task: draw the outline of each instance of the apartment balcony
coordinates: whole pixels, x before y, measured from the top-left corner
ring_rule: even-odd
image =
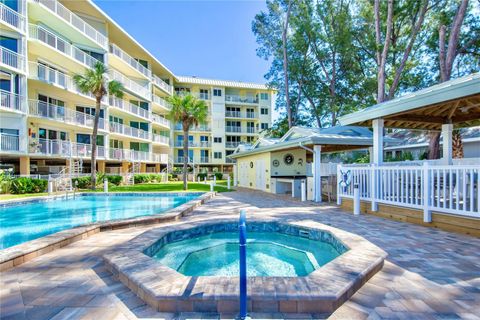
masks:
[[[141,151],[126,149],[109,148],[109,158],[112,160],[126,161],[135,162],[145,162],[164,163],[168,163],[168,154],[159,154]]]
[[[228,118],[240,118],[253,119],[257,118],[257,114],[254,112],[250,112],[232,111],[226,111],[225,113],[225,117]]]
[[[158,96],[154,94],[152,94],[152,99],[153,103],[167,110],[170,110],[171,108],[171,106],[165,99]]]
[[[208,157],[200,157],[200,163],[210,163],[210,158]]]
[[[241,144],[243,143],[239,141],[240,142],[227,142],[229,141],[225,142],[225,148],[231,149],[235,149],[236,148]]]
[[[3,66],[16,72],[23,73],[25,73],[26,69],[26,60],[25,56],[1,46],[0,47],[0,66]]]
[[[211,130],[211,128],[209,126],[205,125],[201,125],[197,126],[194,126],[190,127],[189,131],[192,132],[210,132]],[[183,129],[182,124],[178,124],[178,122],[175,126],[175,130],[178,131],[183,131]]]
[[[152,117],[151,117],[154,124],[157,124],[163,126],[167,128],[170,128],[170,121],[163,117],[157,114],[152,113]]]
[[[0,22],[13,29],[22,33],[26,33],[26,18],[21,14],[10,8],[4,4],[5,3],[0,2]]]
[[[7,91],[1,90],[0,91],[0,108],[9,111],[17,112],[26,113],[26,109],[24,97]]]
[[[152,140],[154,143],[158,143],[162,144],[169,145],[169,137],[164,136],[156,134],[152,134]]]
[[[124,63],[131,69],[133,69],[134,73],[132,76],[138,75],[138,73],[150,80],[151,76],[151,71],[141,64],[115,44],[110,44],[109,46],[109,50],[110,54],[117,58]],[[112,64],[114,63],[113,59],[110,59],[109,63]]]
[[[124,135],[135,138],[143,139],[147,140],[151,138],[150,137],[149,132],[144,130],[124,125],[119,123],[111,122],[109,124],[109,128],[111,133],[116,133]]]
[[[203,141],[197,142],[189,141],[188,146],[192,148],[210,148],[211,146],[211,142],[207,141]],[[183,141],[176,141],[175,143],[175,147],[179,148],[183,148],[184,144]]]
[[[20,152],[20,141],[19,136],[2,133],[0,131],[0,152]]]
[[[151,116],[151,114],[149,110],[144,109],[125,100],[111,96],[109,98],[109,105],[113,107],[124,111],[131,114],[142,118],[148,120],[150,120]]]
[[[94,116],[63,107],[36,100],[29,100],[29,116],[37,117],[58,121],[63,123],[76,125],[93,129],[94,121]],[[106,130],[106,123],[105,119],[101,118],[99,119],[98,128],[100,130]]]
[[[54,139],[56,140],[46,139],[30,139],[29,146],[29,153],[31,154],[47,156],[52,156],[64,158],[87,158],[91,157],[92,149],[92,145],[88,144],[79,143],[62,140]],[[104,159],[106,158],[106,151],[105,147],[101,146],[97,146],[97,158]]]
[[[57,1],[55,0],[31,0],[38,5],[29,6],[29,14],[33,17],[42,17],[41,21],[47,21],[51,29],[59,30],[69,38],[85,45],[94,45],[100,47],[106,51],[108,48],[108,38],[78,16]],[[47,19],[46,14],[53,14],[57,19]]]
[[[160,154],[152,153],[152,162],[156,163],[160,163],[167,164],[168,162],[168,154]]]
[[[138,96],[146,100],[151,100],[151,93],[149,87],[148,89],[148,84],[144,85],[140,84],[137,82],[127,77],[121,73],[116,70],[112,69],[110,69],[109,73],[111,80],[115,80],[121,82],[125,89]]]
[[[225,99],[226,103],[234,103],[253,104],[258,104],[259,101],[257,97],[246,96],[230,95],[225,95]]]
[[[173,92],[173,87],[157,76],[156,75],[152,75],[152,80],[153,84],[165,92],[171,95]]]
[[[226,126],[225,128],[225,132],[230,133],[237,133],[254,134],[258,134],[258,130],[256,128],[252,127],[231,126],[230,126]]]
[[[235,160],[228,157],[224,160],[227,160],[225,162],[229,164],[232,164],[237,162]]]
[[[81,91],[74,82],[72,78],[64,73],[57,70],[49,67],[45,65],[34,62],[29,62],[29,78],[41,81],[61,88],[92,99],[96,99],[93,95],[89,93],[85,94],[81,92]]]
[[[33,24],[29,24],[29,38],[40,42],[67,56],[74,61],[81,64],[85,67],[92,68],[100,61],[87,54],[77,47],[71,44],[66,40],[59,37],[41,26]]]

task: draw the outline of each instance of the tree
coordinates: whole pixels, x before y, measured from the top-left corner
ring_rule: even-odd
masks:
[[[184,156],[183,167],[183,178],[184,190],[188,189],[187,179],[188,169],[188,143],[189,131],[192,126],[197,126],[206,122],[208,114],[208,108],[205,102],[196,98],[190,94],[185,95],[174,95],[167,98],[167,100],[172,106],[170,111],[168,117],[173,123],[182,123],[183,137],[183,152]]]
[[[96,166],[97,144],[98,127],[100,115],[102,99],[108,94],[112,95],[119,98],[123,97],[123,87],[121,83],[115,80],[109,81],[107,77],[108,70],[104,64],[100,62],[97,62],[92,69],[87,69],[84,75],[76,74],[74,75],[73,79],[83,94],[92,94],[96,101],[95,110],[93,130],[91,140],[92,149],[91,154],[91,185],[92,189],[95,189],[97,184],[96,177]]]

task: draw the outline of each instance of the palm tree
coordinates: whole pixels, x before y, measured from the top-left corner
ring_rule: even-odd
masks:
[[[185,95],[174,95],[167,98],[167,100],[171,105],[171,109],[167,117],[174,123],[181,123],[183,131],[183,152],[184,156],[183,171],[183,176],[184,190],[188,189],[187,180],[188,150],[188,140],[190,127],[194,125],[197,126],[200,124],[205,123],[208,115],[208,108],[205,102],[196,98],[190,94]]]
[[[77,74],[72,78],[83,94],[92,94],[96,100],[94,122],[91,144],[92,144],[91,161],[91,186],[94,190],[96,186],[96,164],[97,142],[98,125],[99,121],[102,100],[105,95],[109,94],[119,98],[123,97],[123,87],[121,83],[115,80],[109,81],[107,77],[108,69],[103,63],[97,62],[92,69],[87,69],[84,75]]]

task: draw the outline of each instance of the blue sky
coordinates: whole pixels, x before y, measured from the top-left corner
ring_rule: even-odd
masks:
[[[231,1],[227,0],[207,1],[142,1],[94,0],[101,8],[165,65],[177,75],[182,75],[265,83],[264,76],[269,67],[269,63],[258,57],[255,51],[257,47],[254,36],[251,30],[251,23],[255,15],[265,8],[265,1]]]

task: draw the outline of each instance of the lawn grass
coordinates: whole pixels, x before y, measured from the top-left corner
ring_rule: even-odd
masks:
[[[183,182],[156,183],[138,184],[134,185],[116,186],[109,186],[109,192],[183,192]],[[0,194],[0,200],[6,200],[26,198],[49,195],[46,193],[35,193],[33,194]],[[187,192],[206,192],[210,191],[210,184],[189,182]],[[232,191],[234,189],[228,190],[226,186],[226,181],[221,181],[219,180],[214,188],[215,191],[220,192],[227,192]],[[93,192],[89,189],[82,190],[82,189],[78,192]],[[96,192],[103,192],[103,188],[97,188]]]

